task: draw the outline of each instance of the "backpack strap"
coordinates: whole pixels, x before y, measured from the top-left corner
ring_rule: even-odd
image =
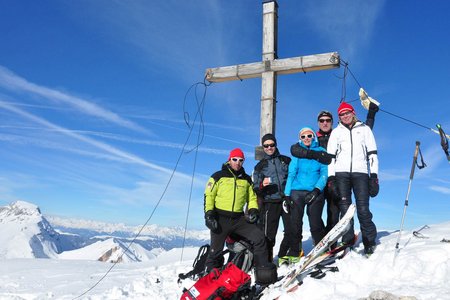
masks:
[[[194,281],[196,277],[201,277],[204,271],[205,271],[206,263],[207,256],[210,249],[210,245],[209,244],[205,244],[199,248],[198,253],[193,263],[193,268],[194,269],[189,272],[185,273],[180,273],[178,276],[180,281],[181,280],[191,277]]]

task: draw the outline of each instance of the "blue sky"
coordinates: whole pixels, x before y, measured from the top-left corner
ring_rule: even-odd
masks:
[[[0,1],[0,32],[0,204],[5,205],[18,199],[36,203],[45,214],[137,225],[145,222],[159,201],[189,133],[184,117],[188,113],[192,134],[188,142],[188,149],[195,147],[199,126],[194,121],[196,100],[192,92],[183,100],[191,84],[203,81],[206,68],[261,61],[262,1],[44,1]],[[283,58],[337,51],[369,95],[381,102],[381,108],[430,128],[439,123],[450,133],[449,85],[450,86],[449,1],[312,1],[279,0],[278,58]],[[196,157],[196,151],[183,153],[168,189],[149,222],[164,225],[185,225],[190,197],[188,228],[203,228],[203,189],[208,178],[226,160],[230,149],[240,146],[248,156],[244,166],[249,173],[257,162],[253,159],[254,147],[259,144],[261,79],[212,84],[208,87],[203,111],[204,135]],[[377,116],[374,131],[379,150],[381,192],[370,204],[379,229],[399,229],[407,190],[415,142],[420,141],[427,168],[415,172],[404,227],[411,228],[448,220],[450,209],[450,167],[439,144],[439,136],[431,131],[380,111]],[[279,76],[276,133],[281,153],[288,154],[289,146],[297,141],[298,130],[305,125],[317,127],[316,116],[323,108],[335,113],[343,92],[343,68],[331,70]],[[345,83],[346,101],[358,99],[359,84],[349,75]],[[353,101],[357,114],[364,121],[366,112],[358,101]],[[200,87],[197,92],[199,99],[204,91]]]

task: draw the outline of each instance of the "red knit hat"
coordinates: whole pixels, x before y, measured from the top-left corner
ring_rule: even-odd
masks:
[[[237,157],[245,159],[243,151],[239,148],[234,148],[236,149],[231,150],[229,156],[228,160],[229,160],[234,157]]]
[[[354,113],[354,108],[349,104],[345,102],[342,102],[338,108],[338,115],[339,115],[344,112],[349,111]]]

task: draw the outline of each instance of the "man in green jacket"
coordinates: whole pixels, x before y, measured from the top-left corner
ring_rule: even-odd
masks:
[[[261,268],[272,267],[269,262],[264,233],[256,224],[259,214],[256,194],[253,190],[252,180],[242,167],[245,159],[244,154],[241,149],[237,148],[231,151],[227,162],[223,164],[222,169],[211,176],[206,187],[204,196],[205,224],[210,230],[211,247],[206,262],[206,270],[209,271],[215,267],[221,267],[223,264],[223,257],[222,253],[226,239],[230,234],[237,235],[250,242],[253,247],[254,263],[256,269]],[[247,215],[243,212],[246,207],[248,211]]]

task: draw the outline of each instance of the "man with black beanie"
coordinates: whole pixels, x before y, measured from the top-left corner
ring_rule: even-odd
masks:
[[[282,217],[285,230],[285,235],[288,234],[287,230],[291,227],[287,223],[289,219],[287,215],[283,210],[282,205],[284,198],[284,190],[286,183],[288,172],[288,167],[291,160],[289,157],[280,154],[277,148],[277,142],[274,134],[268,133],[262,137],[261,144],[263,146],[264,156],[262,160],[255,166],[253,174],[253,186],[258,198],[260,210],[260,225],[265,234],[269,255],[269,259],[273,260],[273,248],[275,244],[275,240],[278,229],[280,217]],[[281,244],[279,255],[285,256],[287,251],[286,247]]]

